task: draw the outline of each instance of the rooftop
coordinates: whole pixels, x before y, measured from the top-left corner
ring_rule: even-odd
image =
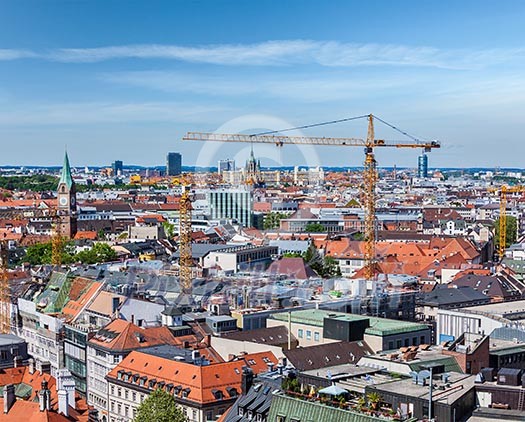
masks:
[[[462,309],[469,311],[476,313],[476,312],[483,313],[499,317],[511,319],[525,319],[525,300],[518,300],[520,301],[515,301],[496,303],[491,303],[491,304],[475,306],[464,308]]]
[[[452,404],[464,395],[474,387],[474,381],[477,376],[451,372],[446,383],[442,381],[440,377],[436,376],[433,377],[434,392],[433,397],[433,402],[439,402],[448,404]],[[406,397],[419,398],[424,398],[428,399],[429,391],[428,385],[422,385],[414,383],[412,379],[404,379],[396,381],[373,386],[379,393],[384,392],[396,394],[401,394]]]
[[[353,322],[358,321],[369,320],[370,326],[365,330],[365,334],[380,336],[384,336],[428,329],[426,325],[412,322],[365,316],[340,312],[335,312],[317,309],[308,309],[308,310],[291,311],[291,322],[296,323],[322,327],[325,318],[330,318]],[[283,321],[288,321],[289,313],[286,312],[272,315],[272,318]]]

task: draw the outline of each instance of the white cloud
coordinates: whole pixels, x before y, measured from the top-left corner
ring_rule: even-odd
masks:
[[[161,122],[176,123],[185,122],[201,122],[204,117],[226,115],[229,111],[226,107],[218,106],[202,106],[180,103],[169,102],[123,103],[88,102],[84,103],[36,104],[26,104],[0,112],[0,127],[32,125],[77,125],[99,123],[112,123]]]
[[[426,46],[362,43],[345,43],[337,41],[290,40],[278,40],[251,44],[225,44],[196,46],[145,44],[88,48],[71,48],[57,49],[46,52],[10,49],[0,49],[0,60],[13,60],[31,57],[69,63],[91,63],[117,59],[157,59],[174,60],[186,62],[233,66],[263,66],[313,64],[328,67],[382,66],[409,66],[451,69],[473,69],[490,66],[494,64],[524,60],[525,48],[490,49],[480,50],[454,49],[442,49]]]
[[[26,58],[31,58],[38,57],[38,54],[28,50],[5,49],[0,49],[0,61],[5,61],[16,60]]]
[[[414,84],[417,78],[406,79],[405,75],[384,77],[350,77],[346,74],[336,73],[311,75],[294,73],[251,75],[227,74],[222,76],[211,74],[193,74],[182,72],[152,71],[136,71],[132,72],[120,72],[105,74],[101,76],[104,81],[120,84],[126,84],[171,93],[183,92],[209,96],[228,97],[255,95],[259,97],[276,98],[298,101],[317,102],[356,99],[364,96],[368,96],[379,90],[383,93],[392,92],[400,88]]]

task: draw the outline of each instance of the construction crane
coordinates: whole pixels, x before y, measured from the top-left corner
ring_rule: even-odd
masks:
[[[365,212],[364,229],[365,251],[364,255],[365,263],[365,277],[369,280],[375,276],[375,249],[376,235],[375,231],[376,205],[376,185],[378,178],[374,148],[380,147],[395,148],[421,148],[425,152],[429,152],[433,149],[440,148],[440,143],[436,141],[421,141],[376,116],[370,114],[368,115],[349,118],[309,125],[277,131],[273,131],[255,135],[243,134],[226,134],[195,132],[189,132],[183,137],[183,141],[203,141],[265,143],[272,143],[279,147],[298,144],[305,145],[338,146],[360,147],[364,148],[365,155],[363,175],[362,194],[362,204]],[[299,136],[288,136],[277,133],[320,126],[353,120],[367,118],[368,122],[368,130],[366,139],[356,138],[313,137]],[[375,138],[374,125],[374,120],[377,120],[411,139],[411,141],[387,141]]]
[[[504,258],[505,254],[507,235],[507,211],[506,213],[507,205],[507,193],[521,193],[525,192],[525,186],[519,185],[511,186],[503,185],[498,188],[489,188],[489,191],[499,193],[500,208],[499,213],[499,234],[498,255],[500,259]]]
[[[53,217],[54,222],[53,223],[54,232],[52,236],[51,243],[52,250],[51,251],[51,262],[53,266],[59,268],[62,264],[62,258],[64,243],[63,237],[61,233],[61,228],[60,217],[61,216],[57,215]]]
[[[188,177],[182,179],[182,192],[180,200],[179,217],[179,276],[181,288],[181,294],[191,296],[192,290],[192,268],[193,264],[192,255],[192,237],[191,214],[192,207],[191,204],[191,179]]]
[[[8,273],[8,253],[7,242],[3,241],[0,244],[0,334],[6,334],[10,333],[11,327],[11,298]]]

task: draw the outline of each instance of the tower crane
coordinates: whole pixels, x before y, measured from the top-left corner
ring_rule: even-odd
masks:
[[[179,251],[180,255],[179,262],[179,276],[181,288],[181,293],[185,295],[191,295],[192,285],[192,267],[193,263],[192,256],[192,248],[191,243],[192,239],[191,212],[192,208],[191,203],[191,182],[189,179],[185,179],[182,185],[182,192],[180,200],[179,223]]]
[[[511,186],[503,185],[498,188],[489,188],[489,191],[499,193],[500,208],[499,213],[499,236],[498,255],[500,259],[504,258],[506,246],[507,216],[507,193],[525,193],[525,186],[521,185],[517,185]]]
[[[364,226],[365,254],[365,275],[368,280],[374,278],[375,250],[376,235],[375,230],[376,202],[377,164],[373,148],[420,148],[427,152],[440,147],[440,143],[436,141],[421,141],[376,116],[371,114],[366,115],[282,130],[253,135],[245,134],[228,134],[197,132],[188,132],[181,140],[186,141],[209,141],[228,142],[271,143],[279,147],[296,144],[307,145],[336,146],[363,147],[365,154],[362,190],[362,202],[365,213]],[[354,120],[368,118],[368,130],[366,139],[356,138],[313,137],[299,136],[289,136],[276,134],[291,130],[302,129]],[[375,119],[383,123],[411,139],[411,141],[388,141],[380,139],[375,139],[374,124]]]
[[[7,242],[3,241],[0,244],[0,334],[6,334],[10,333],[11,325],[11,298],[8,273],[8,253]]]
[[[53,221],[52,225],[54,229],[51,240],[51,262],[53,266],[59,268],[62,264],[62,255],[64,247],[64,239],[62,235],[60,217],[57,213],[57,215],[53,216]]]

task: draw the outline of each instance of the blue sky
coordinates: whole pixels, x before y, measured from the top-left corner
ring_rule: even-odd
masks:
[[[214,164],[218,158],[233,157],[241,163],[249,153],[249,145],[212,145],[180,142],[185,131],[257,132],[370,113],[375,114],[424,139],[441,139],[443,148],[430,154],[431,167],[482,166],[522,167],[525,97],[525,48],[523,26],[525,19],[525,1],[264,1],[115,1],[1,0],[0,4],[0,138],[3,148],[0,164],[59,165],[66,144],[74,166],[106,165],[118,158],[129,164],[162,165],[166,151],[181,151],[184,164]],[[263,165],[360,165],[363,153],[357,148],[335,149],[331,148],[303,149],[288,147],[279,152],[269,146],[253,146]],[[363,121],[303,131],[305,135],[365,137],[367,123]],[[379,165],[415,166],[418,151],[377,151]],[[377,126],[378,137],[400,139],[398,134]]]

